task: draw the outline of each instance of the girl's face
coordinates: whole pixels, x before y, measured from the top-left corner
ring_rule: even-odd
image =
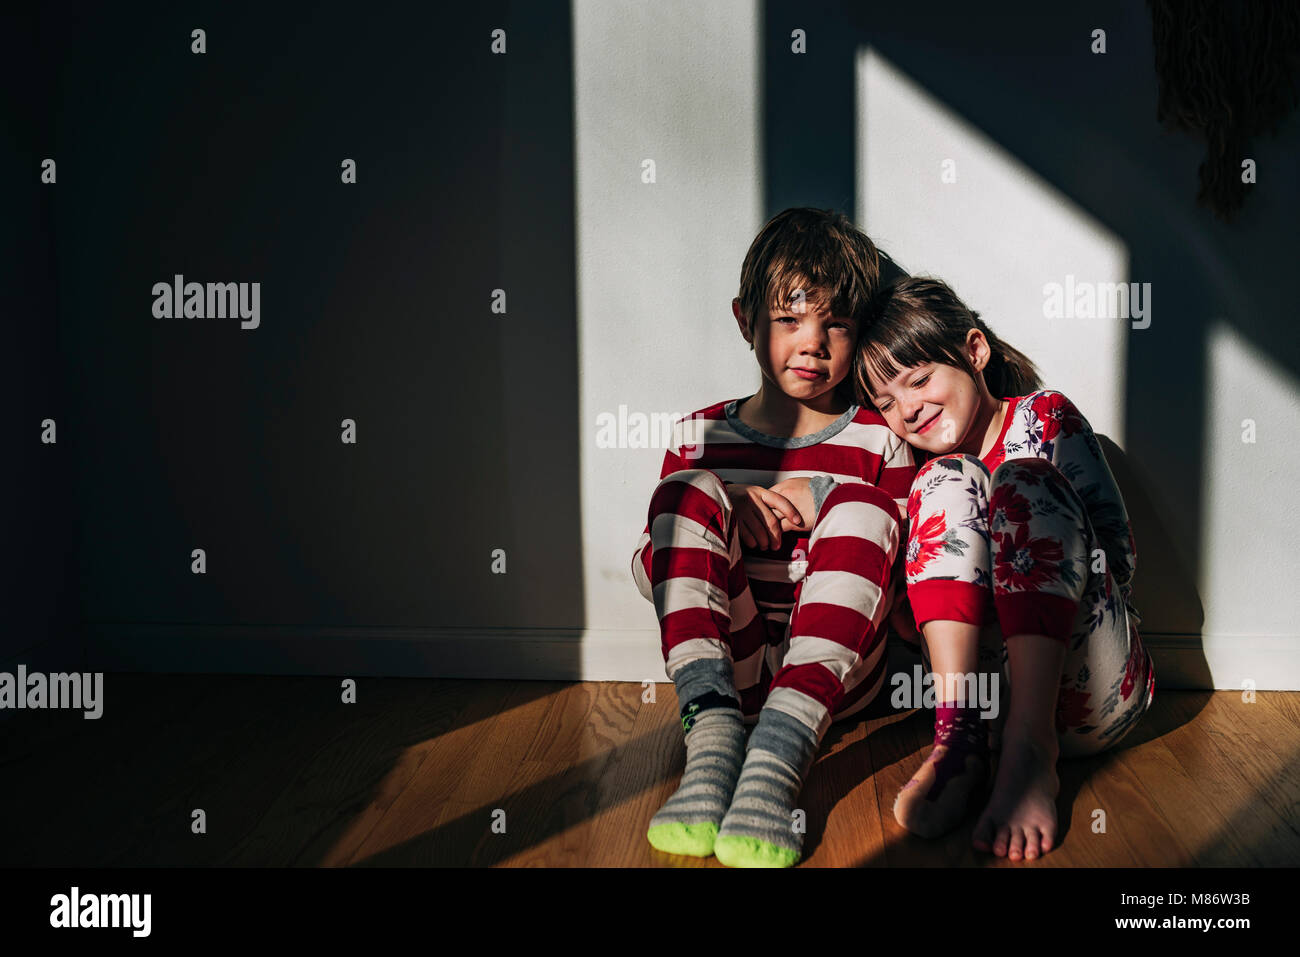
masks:
[[[872,372],[868,373],[872,387],[875,391],[874,405],[882,414],[891,430],[915,447],[936,455],[947,454],[966,444],[976,422],[981,403],[980,385],[962,369],[938,362],[928,362],[902,370],[891,382],[883,382]]]

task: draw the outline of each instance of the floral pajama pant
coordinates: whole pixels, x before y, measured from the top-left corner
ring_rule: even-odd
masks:
[[[1013,693],[1004,639],[1005,635],[1038,634],[1067,644],[1055,718],[1062,757],[1095,754],[1115,745],[1137,722],[1154,698],[1154,671],[1132,616],[1108,567],[1085,506],[1069,482],[1049,460],[1031,457],[1007,460],[992,471],[974,455],[952,454],[929,460],[917,473],[908,500],[909,534],[906,551],[906,590],[918,625],[934,618],[980,624],[979,671],[1000,676],[1003,691]],[[1008,696],[999,694],[1000,710],[1005,714]],[[927,672],[930,659],[922,646]]]
[[[724,483],[713,471],[701,468],[674,472],[660,481],[649,506],[650,544],[633,558],[632,572],[642,596],[656,604],[667,674],[670,679],[688,662],[704,658],[730,658],[745,723],[753,723],[768,703],[822,733],[830,723],[861,711],[885,686],[887,664],[884,619],[889,611],[901,565],[901,524],[897,503],[874,485],[847,483],[835,487],[823,502],[811,531],[786,533],[781,552],[744,549]]]

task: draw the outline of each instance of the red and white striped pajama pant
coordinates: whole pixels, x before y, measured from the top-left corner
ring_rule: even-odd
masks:
[[[762,708],[769,704],[802,720],[821,735],[830,723],[861,711],[878,694],[886,680],[884,621],[894,592],[901,532],[898,505],[885,492],[869,484],[840,483],[826,497],[808,537],[806,558],[799,553],[804,533],[787,532],[780,552],[744,548],[724,482],[712,470],[699,468],[677,471],[661,479],[652,497],[648,516],[651,542],[631,564],[641,595],[654,603],[661,627],[662,649],[669,679],[687,662],[705,658],[730,659],[746,723],[753,724]],[[793,603],[755,602],[755,591],[770,597],[794,585]]]

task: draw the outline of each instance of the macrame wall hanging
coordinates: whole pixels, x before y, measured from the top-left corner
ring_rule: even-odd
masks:
[[[1232,220],[1257,176],[1250,141],[1267,131],[1275,136],[1282,121],[1298,103],[1295,83],[1300,54],[1300,1],[1283,0],[1147,0],[1153,19],[1155,66],[1159,82],[1157,120],[1168,128],[1190,132],[1203,138],[1208,150],[1199,168],[1200,184],[1197,200],[1225,222]]]

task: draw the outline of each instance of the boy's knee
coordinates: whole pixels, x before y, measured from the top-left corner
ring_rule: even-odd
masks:
[[[687,484],[725,503],[729,503],[724,481],[714,471],[704,468],[678,470],[662,478],[658,484],[658,488],[682,483]]]
[[[851,483],[840,483],[828,494],[818,513],[815,525],[824,524],[833,513],[837,522],[843,519],[856,520],[849,516],[858,516],[858,520],[866,520],[871,524],[899,525],[898,506],[890,495],[874,485]]]
[[[725,484],[717,474],[707,469],[683,469],[669,474],[660,480],[651,497],[648,520],[652,530],[663,515],[683,516],[710,527],[725,542],[727,536],[725,528],[733,508]]]

